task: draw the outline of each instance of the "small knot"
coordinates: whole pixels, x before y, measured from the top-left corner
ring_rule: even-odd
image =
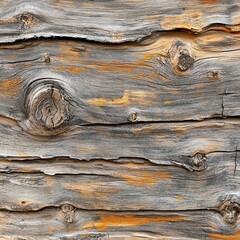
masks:
[[[134,112],[130,114],[129,119],[130,122],[137,122],[137,114],[138,113]]]
[[[61,209],[64,214],[64,218],[65,222],[70,223],[72,223],[74,221],[74,217],[76,208],[73,206],[69,204],[65,204],[61,206]]]
[[[182,50],[181,52],[180,50],[180,55],[178,59],[178,63],[177,65],[179,70],[182,71],[186,71],[192,67],[194,63],[194,59],[190,56],[188,51],[186,50]]]
[[[228,224],[231,225],[233,225],[237,222],[240,211],[240,206],[238,202],[232,198],[230,198],[224,202],[220,208],[220,212],[224,221]]]
[[[208,77],[209,78],[215,80],[217,80],[219,77],[219,73],[217,71],[213,70],[211,71],[210,71],[207,73]]]
[[[192,55],[190,46],[187,45],[187,44],[180,41],[177,41],[171,48],[169,51],[169,57],[174,70],[178,73],[183,73],[190,69],[194,64],[195,61],[193,56]]]
[[[32,14],[25,12],[23,13],[22,13],[20,17],[20,21],[22,22],[24,26],[29,26],[33,24],[34,20],[34,18]]]
[[[195,171],[202,171],[206,169],[207,168],[207,164],[206,162],[207,158],[205,154],[200,153],[196,153],[195,155],[190,158],[190,162],[192,170]]]
[[[46,63],[50,63],[51,61],[50,57],[47,53],[44,57],[44,62]]]

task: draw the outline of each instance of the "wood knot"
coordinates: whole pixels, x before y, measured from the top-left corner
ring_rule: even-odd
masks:
[[[214,70],[210,71],[207,73],[208,77],[209,78],[215,80],[217,80],[219,77],[219,72]]]
[[[69,97],[65,92],[63,88],[53,83],[43,83],[38,85],[29,93],[27,102],[28,116],[29,121],[37,128],[41,127],[45,130],[53,130],[62,126],[69,121],[72,115],[72,108],[71,101]]]
[[[130,114],[129,118],[128,118],[130,122],[137,122],[137,114],[138,113],[134,112]]]
[[[69,204],[65,204],[61,206],[61,209],[64,214],[64,221],[68,223],[72,223],[74,221],[75,213],[76,208],[73,206]]]
[[[237,222],[240,211],[240,206],[239,201],[233,198],[230,198],[223,203],[220,208],[220,212],[224,221],[228,224],[231,225],[233,225]]]
[[[51,61],[50,57],[47,53],[44,57],[44,62],[46,63],[50,63]]]
[[[186,50],[182,50],[181,52],[180,50],[180,55],[178,59],[178,63],[177,65],[179,70],[182,71],[186,71],[193,66],[194,60],[189,54],[190,53]]]
[[[207,158],[205,154],[200,153],[196,153],[195,155],[190,158],[190,162],[192,170],[195,171],[202,171],[206,169],[207,168],[207,164],[206,162]]]
[[[31,26],[34,22],[34,18],[32,14],[27,12],[25,12],[20,15],[20,20],[23,24],[23,26]]]
[[[183,73],[190,69],[194,64],[195,61],[193,55],[192,55],[190,47],[183,43],[179,41],[176,43],[175,43],[169,51],[169,55],[172,65],[174,69],[177,73]]]

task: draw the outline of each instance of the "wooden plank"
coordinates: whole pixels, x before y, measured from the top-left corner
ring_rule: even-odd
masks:
[[[84,211],[77,209],[71,211],[65,212],[60,208],[48,208],[41,211],[35,212],[24,212],[18,213],[2,211],[0,213],[1,218],[0,220],[1,226],[0,235],[5,236],[4,240],[12,240],[16,237],[27,240],[38,239],[48,239],[52,240],[58,239],[65,240],[76,239],[80,240],[93,239],[98,239],[105,240],[112,239],[116,240],[129,239],[137,240],[154,239],[222,239],[229,239],[234,240],[239,239],[239,231],[240,227],[239,223],[232,227],[226,224],[219,213],[210,211],[166,212],[168,213],[158,212],[115,212],[93,211]]]
[[[173,121],[196,120],[217,117],[240,116],[240,96],[239,73],[238,69],[240,52],[240,34],[229,34],[221,32],[210,32],[197,36],[186,33],[173,32],[165,34],[137,45],[130,44],[112,45],[97,44],[75,41],[52,40],[30,41],[8,45],[4,44],[0,46],[1,50],[0,55],[1,62],[0,67],[1,74],[0,81],[0,115],[17,120],[22,127],[39,135],[46,134],[46,129],[58,128],[63,125],[116,124],[138,122]],[[57,113],[51,122],[47,117],[46,110],[50,106]],[[63,97],[57,99],[58,94]],[[54,94],[48,94],[53,90]]]
[[[213,120],[198,122],[168,123],[138,124],[134,125],[112,126],[87,126],[79,127],[77,126],[65,127],[61,134],[54,136],[36,136],[30,135],[22,130],[16,122],[5,118],[0,118],[0,156],[4,157],[21,158],[26,159],[35,157],[36,158],[66,157],[75,158],[80,160],[101,159],[117,159],[121,157],[143,158],[158,164],[168,164],[174,162],[181,164],[185,163],[189,158],[194,157],[196,153],[205,154],[213,152],[235,152],[239,141],[239,134],[237,130],[239,127],[239,123],[238,119],[226,120]]]
[[[94,1],[67,1],[59,0],[55,1],[49,0],[36,1],[32,0],[18,0],[17,2],[13,0],[5,0],[0,2],[0,42],[12,42],[19,39],[26,39],[36,37],[61,37],[84,38],[90,40],[105,42],[116,42],[133,41],[138,40],[155,32],[176,29],[184,29],[195,32],[200,32],[211,28],[229,31],[239,31],[239,26],[240,20],[239,9],[240,5],[238,0],[233,0],[229,2],[228,0],[194,0],[188,1],[172,0],[170,5],[168,0],[150,0],[146,1],[142,0],[135,1],[121,0],[108,2],[100,0]]]
[[[61,159],[40,161],[11,161],[1,160],[0,189],[0,208],[15,211],[21,211],[38,210],[50,206],[59,206],[66,203],[69,203],[78,208],[91,210],[95,209],[116,210],[129,210],[133,211],[142,210],[179,210],[214,209],[219,210],[224,201],[230,197],[240,198],[239,187],[239,171],[236,167],[235,157],[236,152],[226,153],[213,153],[206,156],[206,163],[196,160],[195,171],[190,171],[178,166],[162,166],[153,164],[146,161],[135,162],[134,159],[123,159],[119,162],[115,162],[99,160],[89,162],[73,160]],[[12,173],[2,173],[7,170]],[[206,193],[212,197],[206,198]]]

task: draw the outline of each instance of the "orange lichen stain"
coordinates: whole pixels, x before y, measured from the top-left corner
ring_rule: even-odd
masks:
[[[184,216],[179,216],[175,215],[171,216],[141,216],[129,215],[131,214],[123,215],[107,214],[101,213],[103,214],[99,214],[99,220],[92,222],[87,223],[81,228],[86,229],[93,229],[94,227],[100,231],[103,231],[107,229],[105,228],[112,227],[122,227],[137,226],[145,224],[149,224],[163,222],[176,222],[181,221],[186,219],[186,217]]]
[[[17,58],[17,56],[15,55],[5,55],[4,57],[9,60],[12,60]]]
[[[5,80],[0,81],[0,95],[2,96],[11,97],[15,95],[20,92],[20,79],[17,77],[12,77],[14,78],[10,78]]]
[[[47,185],[47,189],[50,191],[51,191],[53,186],[54,186],[55,182],[55,178],[51,176],[46,176],[48,177],[44,178],[44,183],[46,187]]]
[[[103,98],[105,97],[89,99],[88,102],[89,103],[96,106],[113,105],[127,105],[131,103],[132,104],[137,104],[144,105],[149,103],[153,103],[155,93],[148,92],[142,91],[125,90],[122,97],[118,98],[110,99]]]
[[[79,62],[79,52],[74,49],[72,45],[71,47],[71,43],[68,44],[67,42],[60,42],[59,44],[59,48],[61,53],[57,54],[56,56],[60,58],[61,61],[68,62]]]
[[[154,172],[146,171],[133,171],[135,172],[129,171],[123,178],[128,184],[142,186],[142,185],[151,184],[155,184],[160,181],[167,180],[171,178],[171,174],[168,171],[164,170],[161,170],[157,171],[152,171]]]
[[[219,0],[199,0],[199,3],[202,4],[210,5],[214,5],[219,3]]]
[[[93,67],[95,68],[99,71],[108,73],[113,72],[132,72],[133,68],[134,67],[127,63],[120,63],[116,62],[108,63],[99,63],[99,62]]]
[[[19,157],[25,157],[29,156],[26,152],[20,151],[17,152],[17,153]]]
[[[183,200],[183,196],[178,194],[176,195],[175,196],[176,200],[180,201]]]
[[[180,93],[180,91],[178,90],[172,90],[171,93],[173,95],[179,95]]]
[[[205,87],[205,85],[203,84],[196,84],[195,87],[197,89],[204,89]]]
[[[173,131],[184,131],[200,128],[209,127],[210,129],[216,127],[223,127],[224,125],[224,123],[222,122],[197,122],[193,124],[187,124],[189,123],[184,124],[174,125],[169,127],[170,130]]]
[[[168,15],[164,17],[163,18],[161,24],[162,27],[166,29],[174,29],[179,28],[194,29],[198,31],[202,30],[202,22],[200,18],[203,14],[201,11],[195,9],[192,9],[184,11],[184,13],[179,15]]]
[[[48,226],[48,233],[51,234],[54,232],[54,227],[52,226]]]
[[[78,73],[82,72],[86,70],[86,68],[83,68],[75,66],[63,66],[65,65],[56,67],[56,70],[60,70],[67,71],[73,73]]]
[[[170,105],[172,102],[172,100],[164,100],[164,104],[166,105]]]
[[[90,197],[97,198],[95,197],[102,198],[107,197],[107,196],[112,194],[117,193],[121,190],[120,189],[114,186],[108,185],[106,183],[102,183],[97,180],[90,182],[72,183],[62,183],[63,187],[69,190],[79,193],[88,197]]]
[[[240,231],[238,231],[236,232],[228,235],[228,234],[212,233],[209,234],[208,237],[211,238],[222,240],[239,240],[240,238]]]
[[[159,17],[158,15],[147,15],[146,17],[146,21],[150,23],[156,23],[158,21]]]

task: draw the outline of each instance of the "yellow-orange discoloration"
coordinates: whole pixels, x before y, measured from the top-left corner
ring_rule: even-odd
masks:
[[[98,197],[103,198],[108,196],[109,195],[116,193],[120,191],[120,189],[114,186],[108,185],[105,183],[103,183],[98,180],[93,180],[88,182],[72,183],[62,183],[63,187],[69,190],[79,193],[88,197],[92,197],[93,198]]]
[[[5,58],[9,60],[17,59],[17,55],[5,55]]]
[[[183,196],[178,194],[176,195],[175,196],[176,200],[180,201],[183,200]]]
[[[14,78],[10,78],[5,80],[0,81],[0,95],[3,96],[7,97],[11,97],[15,95],[20,92],[20,78],[16,77],[12,77]]]
[[[163,18],[161,24],[162,27],[166,29],[171,29],[182,28],[191,29],[199,31],[202,30],[203,26],[203,24],[200,18],[203,14],[201,11],[194,9],[190,9],[192,10],[186,10],[183,14],[177,15],[168,15],[164,17]]]
[[[148,184],[156,184],[157,182],[164,181],[169,180],[167,179],[171,178],[171,174],[167,171],[165,170],[153,171],[155,172],[147,171],[132,171],[128,170],[130,171],[123,177],[125,181],[127,181],[128,184],[142,186]]]
[[[221,1],[217,0],[199,0],[199,2],[200,4],[213,5],[217,4]]]
[[[54,227],[52,226],[48,226],[48,233],[51,234],[54,232]]]
[[[56,55],[61,61],[68,62],[68,63],[71,62],[79,62],[79,52],[75,50],[71,44],[71,42],[70,41],[69,46],[67,42],[59,42],[59,48],[61,53],[60,53]]]
[[[197,98],[205,96],[204,95],[204,93],[193,93],[192,96]]]
[[[195,86],[196,89],[204,89],[205,87],[205,85],[201,83],[197,84]]]
[[[17,153],[19,157],[25,157],[29,156],[26,152],[20,151],[17,152]]]
[[[44,177],[45,186],[49,187],[47,188],[48,190],[49,188],[50,192],[55,183],[55,181],[54,177],[50,176],[49,176],[45,178]]]
[[[99,214],[99,220],[92,222],[87,223],[81,227],[84,229],[91,229],[95,228],[99,230],[99,231],[103,231],[110,227],[122,227],[137,226],[146,224],[150,224],[162,222],[176,222],[181,221],[186,219],[186,217],[184,216],[172,215],[174,216],[137,216],[128,214],[128,215],[105,214],[104,214]]]
[[[147,15],[146,17],[146,21],[150,23],[156,23],[158,21],[159,17],[158,15]]]
[[[82,72],[86,70],[86,68],[74,66],[70,66],[62,65],[64,66],[60,66],[56,67],[56,70],[60,70],[67,71],[73,73],[78,73]]]
[[[89,103],[96,106],[113,105],[125,105],[134,104],[145,105],[151,103],[153,103],[155,98],[155,93],[153,92],[137,91],[125,90],[122,97],[118,98],[111,99],[107,99],[103,97],[99,98],[89,99],[88,102]]]
[[[132,72],[134,67],[135,66],[130,65],[130,64],[114,62],[110,63],[98,62],[98,64],[97,62],[95,66],[94,64],[94,68],[98,70],[99,71],[108,73],[115,72]]]
[[[172,102],[172,100],[164,100],[164,104],[166,105],[170,105]]]
[[[174,125],[169,127],[170,130],[175,131],[183,131],[190,130],[198,128],[209,127],[209,128],[222,127],[224,126],[224,123],[220,122],[199,122],[192,124],[188,124]]]
[[[207,236],[210,238],[222,240],[239,240],[240,238],[240,231],[237,231],[237,232],[230,234],[213,233],[211,233]]]

